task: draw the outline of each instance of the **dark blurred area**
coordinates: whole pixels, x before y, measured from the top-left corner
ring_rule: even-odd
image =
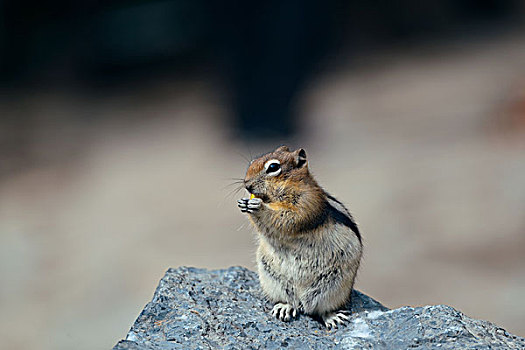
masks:
[[[35,87],[78,85],[94,89],[117,89],[123,85],[138,84],[145,79],[154,79],[171,72],[180,76],[201,72],[214,72],[227,87],[235,114],[232,121],[241,135],[262,138],[283,138],[296,132],[299,122],[293,108],[294,99],[307,80],[320,70],[324,59],[345,53],[356,54],[382,46],[419,44],[452,37],[484,34],[491,31],[501,31],[520,23],[524,14],[524,3],[518,0],[378,1],[273,1],[255,2],[233,1],[56,1],[3,1],[1,11],[2,25],[0,29],[0,75],[4,92]],[[27,121],[17,121],[21,133]]]
[[[0,307],[0,338],[8,349],[106,349],[123,337],[167,267],[185,265],[213,268],[241,265],[253,268],[254,241],[248,224],[235,205],[238,193],[229,179],[242,177],[249,158],[282,144],[306,148],[313,173],[323,186],[350,207],[364,235],[365,254],[356,287],[392,308],[404,305],[449,304],[476,318],[488,319],[517,334],[525,333],[525,182],[525,2],[520,0],[366,1],[158,1],[0,1]]]

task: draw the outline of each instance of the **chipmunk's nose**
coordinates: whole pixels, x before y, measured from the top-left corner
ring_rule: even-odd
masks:
[[[250,181],[245,180],[244,182],[246,190],[251,193],[253,193],[253,183]]]

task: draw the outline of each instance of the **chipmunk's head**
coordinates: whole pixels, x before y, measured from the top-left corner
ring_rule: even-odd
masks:
[[[301,148],[291,152],[287,146],[281,146],[275,150],[264,155],[252,161],[249,166],[244,180],[245,188],[256,197],[261,199],[265,202],[271,202],[284,201],[292,196],[298,195],[301,191],[301,188],[315,183],[309,173],[308,168],[308,163],[305,150]]]

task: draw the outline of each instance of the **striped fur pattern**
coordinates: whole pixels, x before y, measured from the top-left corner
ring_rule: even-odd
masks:
[[[254,160],[249,166],[245,179],[245,187],[258,198],[251,201],[247,199],[240,200],[253,210],[248,211],[249,218],[258,233],[257,265],[262,289],[269,300],[277,304],[273,311],[279,319],[287,320],[298,311],[311,315],[320,316],[328,327],[335,325],[345,318],[342,314],[336,313],[348,303],[362,253],[362,245],[360,233],[351,215],[344,205],[321,188],[309,172],[305,152],[301,149],[291,152],[288,148],[283,146]],[[273,176],[264,168],[267,161],[277,159],[281,168],[277,176]]]

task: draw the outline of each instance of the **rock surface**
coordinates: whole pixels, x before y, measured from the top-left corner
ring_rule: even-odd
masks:
[[[157,288],[152,301],[145,307],[126,337],[115,346],[113,350],[196,349],[357,349],[365,348],[388,349],[525,349],[525,339],[511,334],[489,322],[472,319],[449,306],[404,307],[390,311],[376,301],[355,290],[352,296],[352,319],[347,325],[336,330],[328,331],[317,321],[303,314],[290,323],[284,323],[271,317],[270,312],[272,305],[264,300],[260,291],[256,273],[240,267],[210,271],[203,269],[182,267],[177,269],[169,269]]]

